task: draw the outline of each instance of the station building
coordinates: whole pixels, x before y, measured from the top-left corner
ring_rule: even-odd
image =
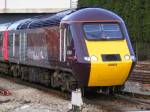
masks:
[[[49,13],[53,14],[54,13],[64,10],[72,8],[76,8],[78,0],[0,0],[0,24],[3,23],[9,22],[21,19],[28,18],[35,16],[41,15]]]

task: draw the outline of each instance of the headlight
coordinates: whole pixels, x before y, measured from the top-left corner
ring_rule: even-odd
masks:
[[[124,56],[125,60],[129,60],[130,58],[130,56],[128,55],[126,55]]]
[[[91,61],[90,57],[84,57],[84,60],[87,61]]]
[[[98,59],[97,57],[93,55],[92,57],[91,55],[91,61],[95,62],[99,60]]]
[[[84,57],[84,60],[89,62],[90,61],[94,62],[98,61],[98,58],[96,56],[92,55],[91,57],[86,57],[88,56]]]

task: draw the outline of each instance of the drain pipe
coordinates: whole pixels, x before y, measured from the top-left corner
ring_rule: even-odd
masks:
[[[7,6],[7,0],[5,0],[4,3],[4,11],[6,14]]]

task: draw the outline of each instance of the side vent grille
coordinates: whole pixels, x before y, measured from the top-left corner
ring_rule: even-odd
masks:
[[[121,59],[120,54],[102,54],[101,57],[102,55],[102,59],[104,62],[111,61],[121,61]]]

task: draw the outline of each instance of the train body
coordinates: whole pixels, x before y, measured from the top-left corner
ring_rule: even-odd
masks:
[[[18,21],[11,23],[0,25],[0,40],[0,60],[1,62],[0,67],[1,67],[0,71],[10,73],[16,77],[20,77],[25,80],[28,80],[33,82],[42,83],[46,85],[50,85],[53,87],[59,87],[63,90],[69,90],[76,86],[80,86],[83,88],[102,88],[119,87],[123,86],[128,77],[131,72],[133,67],[136,60],[129,37],[123,20],[117,15],[107,10],[99,8],[84,8],[86,9],[74,10],[69,10],[55,14],[51,16],[43,16],[26,19]]]

